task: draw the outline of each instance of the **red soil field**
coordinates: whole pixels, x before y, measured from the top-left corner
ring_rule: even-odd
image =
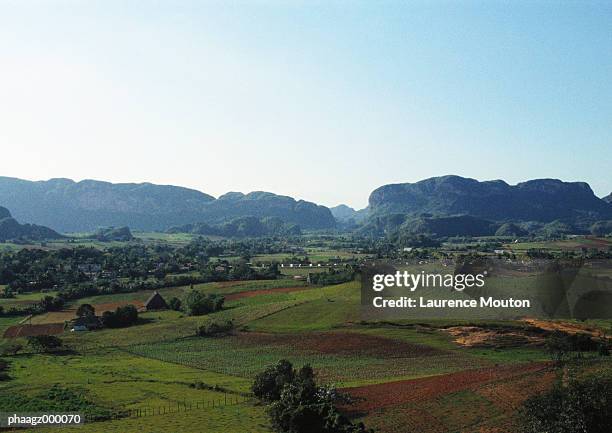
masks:
[[[476,392],[490,401],[496,406],[508,412],[515,412],[525,400],[532,395],[541,393],[551,388],[557,377],[557,373],[551,369],[544,371],[537,371],[518,378],[500,383],[487,384],[478,389]]]
[[[489,383],[515,378],[536,372],[543,372],[548,368],[548,363],[534,363],[525,365],[514,365],[465,371],[430,377],[342,389],[358,401],[347,410],[351,412],[366,413],[377,409],[399,405],[411,402],[419,402],[462,390],[473,389]]]
[[[370,335],[351,332],[324,332],[303,334],[298,337],[294,334],[243,333],[238,336],[244,345],[277,345],[288,346],[300,351],[353,356],[371,356],[385,358],[405,358],[431,356],[440,355],[446,352],[431,347]]]
[[[25,337],[43,335],[55,335],[63,333],[64,329],[63,323],[55,323],[53,324],[17,325],[7,328],[4,334],[4,338],[8,338]]]
[[[262,295],[278,293],[288,293],[296,291],[306,290],[310,287],[301,286],[299,287],[289,287],[281,288],[263,289],[259,289],[240,292],[224,295],[226,301],[230,301],[239,299],[252,297]]]

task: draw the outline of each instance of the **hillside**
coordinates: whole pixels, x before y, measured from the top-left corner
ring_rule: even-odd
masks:
[[[93,234],[93,238],[102,242],[118,241],[123,242],[133,240],[134,238],[129,228],[127,227],[121,227],[117,228],[113,227],[106,228],[100,228]]]
[[[514,185],[510,185],[501,180],[480,182],[476,180],[457,176],[444,176],[431,178],[414,183],[393,184],[380,187],[372,192],[369,199],[370,210],[373,215],[382,215],[394,213],[409,214],[430,214],[434,216],[468,215],[493,221],[535,221],[545,223],[557,220],[561,220],[574,222],[604,220],[612,218],[612,206],[595,196],[588,184],[580,182],[564,182],[553,179],[544,179],[532,180]]]
[[[11,208],[18,220],[47,225],[65,232],[92,231],[99,227],[126,226],[138,230],[164,230],[170,227],[199,222],[220,223],[242,216],[277,217],[288,223],[298,224],[304,228],[330,228],[335,226],[335,221],[328,208],[312,203],[266,192],[238,193],[228,193],[218,199],[196,190],[168,185],[157,185],[149,183],[124,183],[120,184],[91,180],[77,182],[67,179],[53,179],[46,181],[30,181],[0,176],[0,202]]]
[[[604,197],[603,196],[603,200],[607,202],[608,203],[612,204],[612,194],[611,192],[608,196]]]
[[[48,239],[58,239],[64,237],[48,227],[28,224],[21,224],[11,216],[10,210],[0,206],[0,241],[3,242],[9,240],[24,239],[38,241]]]
[[[172,227],[166,231],[169,233],[188,233],[200,235],[207,235],[229,237],[239,237],[280,236],[297,236],[301,234],[301,230],[298,225],[285,223],[279,218],[269,217],[259,219],[255,217],[240,217],[225,223],[213,225],[202,223],[189,224],[181,226]]]
[[[352,220],[357,223],[362,222],[367,216],[367,208],[359,210],[356,210],[353,208],[343,204],[330,208],[330,210],[335,219],[340,222],[348,222]]]

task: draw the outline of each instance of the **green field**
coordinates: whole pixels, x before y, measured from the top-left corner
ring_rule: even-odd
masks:
[[[515,420],[506,400],[519,401],[520,389],[543,389],[552,382],[554,374],[521,373],[522,369],[548,361],[549,357],[542,347],[465,347],[458,344],[444,329],[452,326],[521,327],[521,321],[512,321],[440,318],[423,322],[416,318],[383,321],[365,320],[361,308],[360,285],[358,281],[323,287],[310,286],[304,281],[292,277],[321,269],[283,268],[283,277],[276,280],[237,281],[196,284],[194,288],[203,292],[227,296],[223,310],[205,316],[190,317],[179,311],[140,312],[138,324],[130,327],[89,332],[66,332],[61,335],[66,351],[56,354],[25,353],[8,357],[10,380],[0,381],[0,394],[35,398],[55,384],[72,390],[97,407],[120,413],[127,411],[146,411],[147,415],[87,423],[79,432],[152,432],[171,431],[194,432],[271,432],[265,408],[248,397],[253,377],[269,365],[285,358],[297,366],[308,364],[314,367],[319,382],[357,391],[373,386],[405,381],[408,390],[423,380],[453,383],[465,373],[488,371],[490,375],[472,384],[429,395],[429,388],[418,401],[398,399],[394,404],[381,406],[353,416],[382,433],[417,431],[425,433],[486,431],[498,424],[511,433]],[[88,303],[97,306],[142,304],[152,293],[144,291],[94,296],[71,302],[64,311],[41,314],[32,318],[32,323],[55,323],[71,319],[78,304]],[[195,337],[195,329],[211,320],[233,320],[236,328],[231,335],[213,338]],[[504,276],[491,284],[501,290],[519,296],[532,282],[532,275]],[[307,250],[311,260],[356,258],[351,252],[325,251],[313,248]],[[34,303],[44,294],[26,293],[0,302],[4,306]],[[165,299],[184,296],[191,286],[179,286],[158,289]],[[150,234],[138,234],[149,242],[181,242],[187,238]],[[407,268],[414,272],[438,272],[441,268],[438,262],[430,261]],[[2,317],[0,321],[0,333],[18,323],[23,317]],[[520,374],[495,381],[496,369],[515,368]],[[584,361],[608,371],[610,363],[588,355]],[[589,321],[588,326],[608,329],[611,321]],[[24,339],[2,339],[0,348],[16,343],[27,344]],[[282,254],[255,258],[269,261],[282,260]]]

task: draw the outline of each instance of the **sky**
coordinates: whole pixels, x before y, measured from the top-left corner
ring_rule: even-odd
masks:
[[[60,1],[0,0],[0,175],[39,180],[58,177],[126,182],[149,182],[190,187],[217,196],[229,191],[269,191],[332,206],[343,203],[362,209],[372,189],[388,183],[411,182],[434,176],[455,174],[482,180],[502,179],[511,184],[539,177],[588,182],[599,197],[612,192],[612,2],[566,1],[245,1]]]

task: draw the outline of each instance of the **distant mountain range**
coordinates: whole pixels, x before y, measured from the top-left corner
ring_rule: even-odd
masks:
[[[414,183],[391,184],[378,188],[371,193],[369,200],[369,225],[377,232],[401,228],[415,232],[435,233],[442,236],[495,234],[504,222],[522,223],[521,227],[516,226],[516,232],[532,231],[563,233],[587,232],[596,221],[612,220],[612,205],[595,196],[588,184],[580,182],[564,182],[553,179],[540,179],[512,185],[500,180],[480,182],[476,180],[457,176],[444,176],[431,178]],[[502,231],[508,232],[513,226],[505,226]]]
[[[457,176],[444,176],[431,178],[414,183],[393,184],[380,187],[372,192],[369,199],[370,212],[374,215],[392,213],[446,215],[468,215],[498,221],[533,221],[548,222],[560,219],[574,220],[579,218],[598,219],[612,218],[612,207],[603,200],[595,196],[588,184],[580,182],[564,182],[553,179],[544,179],[532,180],[512,186],[501,180],[480,182],[476,180]]]
[[[64,237],[48,227],[28,224],[21,224],[13,218],[9,210],[3,207],[0,207],[0,241],[24,239],[37,241],[47,239],[58,239]]]
[[[292,223],[308,229],[334,228],[336,223],[328,208],[309,202],[267,192],[253,192],[246,194],[235,192],[228,193],[216,199],[210,195],[191,189],[175,186],[146,183],[134,184],[128,183],[120,184],[91,180],[76,182],[69,179],[53,179],[46,181],[30,181],[0,176],[0,204],[9,208],[19,220],[46,225],[62,232],[75,232],[92,231],[100,227],[117,226],[128,226],[132,229],[141,230],[162,231],[174,226],[195,223],[219,224],[242,216],[267,217],[277,217],[288,223]]]
[[[274,217],[256,218],[258,217],[240,217],[221,224],[214,225],[203,223],[197,223],[174,227],[167,230],[168,233],[188,233],[202,235],[209,235],[227,237],[239,237],[282,236],[297,236],[302,233],[299,225],[283,222],[280,218]]]
[[[374,190],[369,197],[369,207],[358,211],[343,204],[330,209],[313,203],[267,192],[227,193],[216,199],[200,191],[176,186],[146,183],[134,184],[119,184],[90,180],[77,182],[67,179],[53,179],[46,181],[29,181],[0,176],[0,205],[9,208],[17,220],[44,225],[62,232],[90,232],[102,227],[126,227],[137,230],[163,231],[167,230],[226,236],[294,235],[305,229],[331,229],[337,227],[345,231],[356,230],[365,234],[380,235],[400,230],[406,233],[431,233],[440,236],[469,235],[489,235],[520,236],[530,233],[552,234],[593,232],[593,224],[598,233],[606,232],[612,220],[612,194],[603,199],[596,197],[588,184],[580,182],[564,182],[553,179],[538,179],[512,185],[500,180],[482,182],[457,176],[441,176],[410,183],[384,185]],[[15,220],[4,223],[14,226]]]
[[[359,223],[364,221],[368,214],[368,209],[355,210],[355,209],[346,205],[342,204],[337,206],[330,208],[331,213],[338,222],[347,222],[351,221]]]

